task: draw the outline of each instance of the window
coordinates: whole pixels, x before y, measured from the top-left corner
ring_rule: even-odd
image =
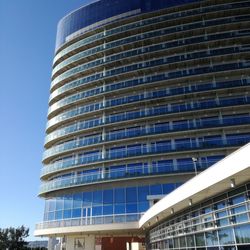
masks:
[[[102,204],[102,199],[103,201],[102,196],[102,191],[94,191],[93,194],[93,204],[95,205]]]
[[[204,234],[202,233],[198,234],[196,234],[195,237],[196,242],[196,246],[205,246],[206,245],[205,242]]]
[[[79,209],[73,209],[72,213],[72,217],[81,217],[81,208],[77,208]]]
[[[249,224],[247,225],[243,225],[235,227],[235,234],[237,243],[250,243],[250,233],[249,235],[250,230],[250,226]]]
[[[103,206],[103,215],[112,215],[113,213],[113,205],[107,205]]]
[[[218,230],[218,234],[220,243],[222,245],[232,244],[236,243],[234,241],[233,232],[232,228],[223,228],[225,229]]]
[[[137,203],[129,203],[131,204],[126,204],[126,213],[137,213]]]
[[[147,211],[149,208],[149,202],[141,202],[139,203],[138,204],[138,212],[141,212],[139,213]]]
[[[90,206],[92,202],[92,192],[84,192],[83,195],[83,206]]]
[[[213,246],[218,245],[218,241],[217,232],[215,231],[209,231],[211,232],[207,232],[205,233],[206,241],[206,245],[209,246]]]
[[[102,206],[95,206],[97,207],[93,207],[92,210],[92,215],[95,216],[99,216],[103,214],[102,211]]]
[[[64,210],[63,213],[63,218],[66,219],[71,218],[71,216],[72,210]]]
[[[82,207],[82,193],[76,193],[78,194],[74,194],[73,197],[73,208],[77,208]]]
[[[104,204],[113,203],[113,190],[104,190],[103,193],[103,202]]]
[[[114,214],[121,214],[125,213],[125,205],[123,204],[116,204],[114,207]]]
[[[124,203],[125,201],[125,189],[123,188],[116,188],[114,191],[114,195],[115,203]]]
[[[138,187],[138,201],[146,201],[147,199],[147,195],[149,195],[149,187],[147,186],[140,186],[142,187]]]
[[[126,202],[136,202],[137,200],[137,191],[135,187],[128,187],[130,188],[126,188]]]
[[[154,185],[150,186],[150,194],[153,195],[157,195],[162,194],[162,185],[160,184],[156,184],[158,185]]]

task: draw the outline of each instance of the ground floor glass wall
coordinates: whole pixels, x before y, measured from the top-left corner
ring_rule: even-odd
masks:
[[[175,216],[171,219],[160,224],[147,233],[147,249],[154,250],[180,249],[205,250],[241,250],[250,249],[250,183],[247,184],[213,198],[203,203],[197,205]]]
[[[150,202],[154,202],[149,199],[150,196],[164,195],[170,192],[182,184],[180,183],[167,183],[165,184],[160,184],[111,188],[109,189],[101,189],[85,192],[72,193],[52,198],[46,199],[44,218],[44,225],[47,227],[55,227],[72,226],[98,224],[121,223],[134,221],[138,221],[142,215],[150,206]]]

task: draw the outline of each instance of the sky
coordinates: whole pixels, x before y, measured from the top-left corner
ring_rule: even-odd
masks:
[[[54,54],[56,31],[58,21],[64,16],[73,10],[89,2],[89,0],[0,0],[0,122],[0,228],[13,227],[24,225],[30,228],[30,235],[28,240],[37,240],[33,235],[35,224],[42,221],[43,217],[44,201],[37,197],[40,183],[39,177],[42,165],[41,161],[42,157],[47,113],[52,62]]]

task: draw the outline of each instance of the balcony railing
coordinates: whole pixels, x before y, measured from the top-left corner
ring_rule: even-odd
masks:
[[[173,19],[190,16],[197,14],[205,13],[207,14],[210,12],[231,9],[235,9],[249,6],[249,3],[245,2],[241,3],[219,4],[215,6],[206,6],[181,12],[158,16],[153,18],[146,19],[123,25],[107,30],[106,33],[102,32],[98,33],[86,38],[74,43],[74,44],[68,46],[57,54],[54,59],[54,63],[61,57],[65,55],[69,52],[83,46],[88,44],[93,43],[105,37],[106,38],[113,35],[122,33],[129,30],[133,30],[136,28],[140,28],[160,22],[167,21]],[[74,61],[82,55],[76,54],[78,55],[73,56],[59,64],[53,69],[53,74],[57,71]]]
[[[176,96],[186,94],[210,91],[215,90],[233,88],[241,87],[250,85],[250,80],[242,78],[243,79],[238,80],[218,82],[214,82],[199,84],[194,84],[192,85],[174,88],[166,88],[158,90],[145,92],[135,95],[130,96],[126,96],[118,98],[109,99],[104,102],[95,103],[82,106],[72,109],[56,116],[50,119],[47,124],[47,128],[65,120],[99,110],[109,107],[113,107],[118,105],[122,105],[136,102],[141,101],[145,101],[159,98]],[[85,99],[85,100],[92,96],[96,96],[102,93],[106,93],[110,92],[109,87],[114,87],[114,85],[107,87],[104,92],[103,87],[88,90],[84,92],[78,93],[75,97],[75,95],[68,98],[57,103],[58,107],[61,105],[65,105],[72,101]],[[119,86],[123,88],[127,86]],[[118,83],[117,86],[119,87]]]
[[[193,150],[199,150],[215,148],[242,146],[250,141],[250,135],[245,136],[238,136],[225,138],[211,139],[205,138],[201,138],[197,144],[194,140],[186,139],[185,142],[178,142],[170,143],[170,141],[163,144],[142,145],[134,146],[129,148],[123,147],[119,149],[111,149],[107,152],[106,156],[103,156],[101,151],[94,153],[82,155],[76,158],[59,161],[43,167],[41,175],[45,175],[51,173],[65,169],[70,168],[81,166],[89,163],[93,163],[118,159],[125,158],[133,157],[144,156],[152,154],[156,154],[186,151]]]
[[[172,175],[191,172],[202,171],[215,163],[213,162],[200,162],[198,163],[180,164],[175,166],[172,164],[167,164],[159,166],[156,168],[152,166],[148,167],[127,167],[125,171],[123,168],[104,170],[102,171],[98,170],[92,173],[85,173],[68,177],[57,178],[53,180],[46,182],[42,183],[40,187],[40,194],[47,192],[53,191],[59,189],[72,187],[85,184],[84,185],[93,183],[97,183],[115,180],[126,179],[130,178],[145,177],[155,175],[174,174]]]
[[[223,98],[206,100],[199,102],[198,101],[190,103],[185,103],[169,105],[163,105],[158,107],[144,108],[134,111],[121,113],[107,116],[104,120],[100,118],[98,119],[87,121],[79,122],[75,124],[55,131],[47,135],[45,139],[45,144],[52,140],[74,132],[102,125],[125,121],[147,117],[184,112],[199,110],[232,106],[239,105],[243,105],[250,104],[250,96],[243,96],[245,97]]]
[[[144,213],[133,213],[129,214],[116,214],[105,216],[89,216],[87,219],[86,217],[71,219],[60,220],[52,221],[47,221],[40,223],[36,225],[36,230],[37,230],[62,227],[74,227],[79,226],[96,225],[105,224],[122,223],[126,223],[139,221],[139,220],[143,214]]]
[[[159,36],[168,35],[172,33],[181,32],[196,29],[212,26],[225,24],[230,23],[235,23],[250,20],[246,16],[242,15],[243,16],[232,17],[220,18],[206,22],[203,21],[184,25],[179,25],[175,27],[172,27],[164,29],[156,30],[149,32],[144,33],[143,36],[140,34],[135,36],[129,37],[108,43],[107,43],[105,47],[103,45],[98,47],[96,47],[96,50],[102,51],[116,47],[122,46],[127,43],[131,43],[142,40]],[[66,79],[75,73],[75,69],[72,73],[70,69],[70,71],[65,72],[59,76],[54,79],[51,84],[51,88],[52,88],[60,82]],[[112,73],[116,70],[112,70],[111,74],[114,74]],[[104,77],[101,74],[100,77]],[[182,41],[182,46],[184,45]],[[92,54],[89,51],[90,55]]]
[[[220,118],[212,119],[214,118],[203,120],[193,120],[175,123],[171,124],[167,123],[156,126],[149,126],[148,128],[142,127],[134,129],[127,129],[122,131],[112,132],[105,135],[103,139],[101,135],[73,140],[53,147],[49,149],[44,152],[43,159],[45,159],[54,155],[65,152],[75,149],[80,149],[81,147],[101,144],[109,141],[118,140],[143,136],[148,135],[155,135],[165,133],[169,133],[173,132],[207,128],[228,126],[237,125],[250,124],[250,116],[233,116],[231,117]]]

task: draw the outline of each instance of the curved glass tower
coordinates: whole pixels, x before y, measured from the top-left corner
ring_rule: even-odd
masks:
[[[164,195],[170,192],[187,180],[241,146],[250,141],[250,97],[249,93],[250,43],[250,1],[216,0],[195,1],[191,0],[100,0],[89,4],[69,14],[59,22],[56,49],[53,65],[51,89],[43,161],[44,166],[41,175],[42,184],[38,195],[46,199],[43,223],[37,225],[36,235],[63,237],[62,246],[79,246],[85,245],[86,249],[94,249],[94,245],[101,243],[103,249],[112,249],[111,245],[123,245],[132,241],[143,241],[136,224],[144,212]]]

